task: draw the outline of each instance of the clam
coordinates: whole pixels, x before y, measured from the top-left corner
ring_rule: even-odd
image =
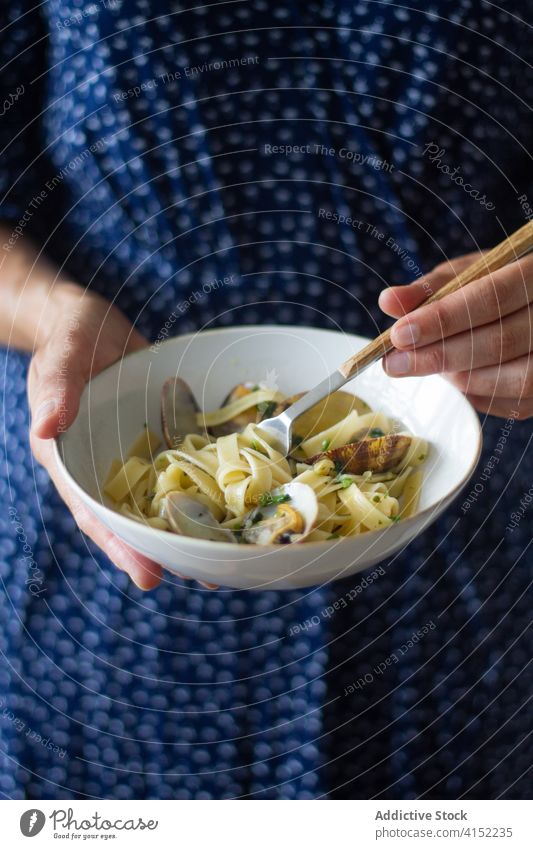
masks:
[[[314,490],[306,484],[293,482],[277,488],[270,493],[265,493],[259,505],[245,516],[240,533],[243,542],[251,544],[284,544],[302,541],[314,529],[318,516],[318,503]]]
[[[174,532],[183,535],[216,542],[236,542],[236,539],[231,531],[222,527],[205,504],[183,492],[176,491],[168,494],[162,502],[161,517],[166,519]]]
[[[242,432],[248,424],[257,422],[261,419],[256,406],[254,406],[244,411],[234,418],[228,421],[209,428],[210,433],[216,438],[238,432]],[[231,391],[224,400],[221,406],[222,408],[237,400],[249,394],[257,388],[257,385],[251,382],[247,382],[236,385]]]
[[[339,473],[361,474],[366,471],[379,472],[384,472],[394,468],[399,465],[405,456],[411,444],[411,438],[403,435],[389,434],[381,437],[365,439],[321,452],[310,457],[298,461],[311,465],[322,459],[329,459],[334,462]]]
[[[197,434],[202,432],[197,422],[198,405],[190,388],[186,382],[179,378],[169,378],[164,383],[161,394],[161,419],[163,436],[168,447],[174,449],[187,434]]]

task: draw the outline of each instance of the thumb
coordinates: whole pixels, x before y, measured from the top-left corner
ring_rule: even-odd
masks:
[[[427,275],[409,285],[389,287],[380,293],[378,303],[383,312],[395,318],[399,318],[415,309],[434,293],[440,289],[450,280],[479,258],[479,253],[475,252],[449,260],[437,266]]]
[[[76,417],[82,392],[89,376],[91,364],[90,354],[73,343],[67,352],[57,342],[50,342],[34,356],[31,362],[28,381],[28,394],[32,420],[31,429],[32,435],[41,439],[52,439],[70,426]]]
[[[101,297],[81,295],[76,290],[74,303],[76,310],[72,311],[71,290],[63,295],[64,312],[60,311],[60,324],[55,322],[46,341],[37,351],[31,362],[28,379],[28,395],[32,417],[31,436],[43,439],[51,439],[68,428],[73,422],[78,412],[81,394],[88,380],[121,357],[146,346],[148,342],[132,325],[127,317]],[[70,329],[67,335],[60,329],[66,326]]]

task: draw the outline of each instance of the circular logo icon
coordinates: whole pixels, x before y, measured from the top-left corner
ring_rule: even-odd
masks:
[[[38,834],[44,827],[46,820],[45,814],[40,809],[30,809],[22,814],[20,821],[20,829],[23,835],[27,837],[32,837]]]

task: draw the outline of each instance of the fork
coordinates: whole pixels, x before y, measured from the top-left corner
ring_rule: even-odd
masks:
[[[286,456],[290,453],[292,445],[292,427],[297,418],[327,396],[336,391],[380,359],[393,348],[389,328],[347,360],[334,372],[280,414],[260,422],[259,428],[266,433],[277,449]],[[454,292],[482,276],[494,272],[527,253],[533,248],[533,219],[517,230],[491,250],[483,255],[445,285],[438,291],[427,298],[422,304],[431,304]]]

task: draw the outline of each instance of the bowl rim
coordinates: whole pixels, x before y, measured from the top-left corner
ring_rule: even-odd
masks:
[[[64,462],[60,446],[66,430],[53,439],[53,452],[58,468],[66,481],[82,499],[91,503],[125,527],[137,526],[154,535],[156,539],[168,542],[174,537],[185,540],[194,547],[202,548],[207,545],[211,548],[229,552],[233,550],[274,551],[286,551],[286,547],[281,547],[275,544],[247,544],[204,540],[189,536],[174,534],[134,520],[118,512],[89,494],[73,476]],[[374,539],[393,530],[393,526],[398,531],[413,524],[436,510],[438,518],[440,506],[447,501],[451,503],[475,471],[479,461],[483,444],[482,429],[476,411],[468,399],[451,383],[446,381],[440,374],[427,376],[443,381],[456,397],[460,398],[473,423],[476,434],[476,449],[472,460],[465,473],[455,487],[422,510],[394,525],[378,530],[370,531],[351,537],[345,537],[307,542],[300,544],[304,550],[329,547],[334,548],[338,544],[345,544],[370,537]],[[161,347],[174,343],[178,340],[190,340],[201,335],[220,335],[237,331],[282,330],[292,331],[313,330],[357,338],[366,343],[372,339],[357,334],[305,325],[239,325],[235,327],[213,328],[188,333],[168,338],[158,344],[158,351]],[[146,355],[153,346],[147,346],[124,356],[104,369],[87,382],[82,394],[89,391],[91,384],[107,372],[122,367],[124,360]]]

